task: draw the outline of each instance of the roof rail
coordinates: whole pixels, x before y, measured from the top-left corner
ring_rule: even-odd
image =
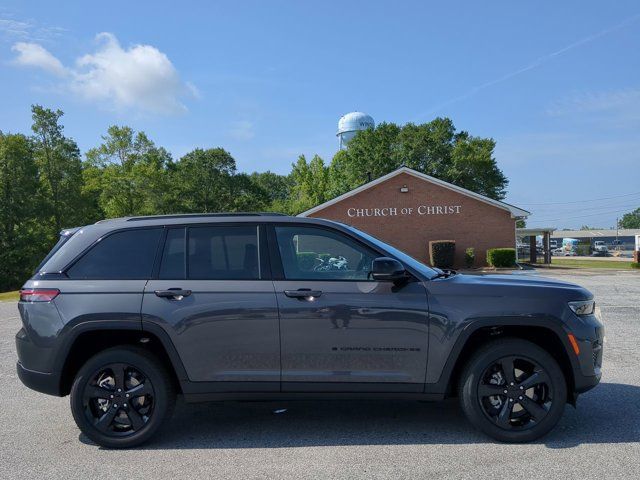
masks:
[[[271,212],[238,212],[234,213],[207,213],[175,214],[140,216],[127,218],[126,221],[140,221],[158,219],[171,219],[188,218],[211,217],[236,217],[240,216],[244,217],[259,216],[287,216],[286,214]]]

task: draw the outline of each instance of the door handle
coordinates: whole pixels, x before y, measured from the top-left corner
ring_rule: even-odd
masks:
[[[186,290],[178,288],[171,288],[166,290],[155,290],[155,295],[162,298],[167,298],[175,300],[181,300],[185,297],[191,295],[192,291],[190,290]]]
[[[322,291],[318,290],[304,289],[300,289],[296,290],[285,290],[284,293],[287,297],[293,298],[304,299],[312,299],[318,297],[322,295]]]

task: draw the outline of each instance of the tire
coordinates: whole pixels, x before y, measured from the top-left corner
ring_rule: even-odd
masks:
[[[152,354],[142,348],[133,346],[119,346],[102,351],[89,359],[80,369],[72,385],[70,397],[71,411],[78,427],[86,436],[99,445],[108,448],[127,448],[139,445],[149,440],[170,417],[173,412],[176,396],[172,379],[160,360]]]
[[[545,435],[557,424],[563,413],[567,398],[567,386],[561,367],[549,353],[531,342],[514,338],[506,338],[492,341],[482,346],[468,361],[462,373],[458,387],[461,406],[469,421],[482,432],[498,441],[512,443],[531,442]],[[508,371],[513,371],[513,376],[509,377]]]

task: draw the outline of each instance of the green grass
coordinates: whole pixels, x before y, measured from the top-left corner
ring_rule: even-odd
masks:
[[[11,292],[6,292],[0,293],[0,302],[7,302],[18,301],[19,297],[19,291],[9,291]]]
[[[607,269],[628,270],[632,268],[631,261],[626,262],[626,261],[589,260],[565,258],[558,258],[552,257],[552,266],[554,266],[584,268]]]

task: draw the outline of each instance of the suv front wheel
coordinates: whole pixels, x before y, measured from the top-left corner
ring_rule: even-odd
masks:
[[[91,358],[82,366],[76,377],[71,390],[71,408],[75,422],[84,434],[99,445],[110,448],[124,448],[136,446],[146,441],[153,436],[172,412],[175,404],[175,394],[171,378],[156,357],[142,348],[129,346],[106,349]]]
[[[507,442],[527,442],[532,441],[548,433],[556,424],[562,415],[567,398],[567,387],[561,367],[548,352],[528,341],[513,338],[496,340],[482,346],[469,360],[461,376],[458,390],[462,407],[470,422],[484,433],[500,441]]]

